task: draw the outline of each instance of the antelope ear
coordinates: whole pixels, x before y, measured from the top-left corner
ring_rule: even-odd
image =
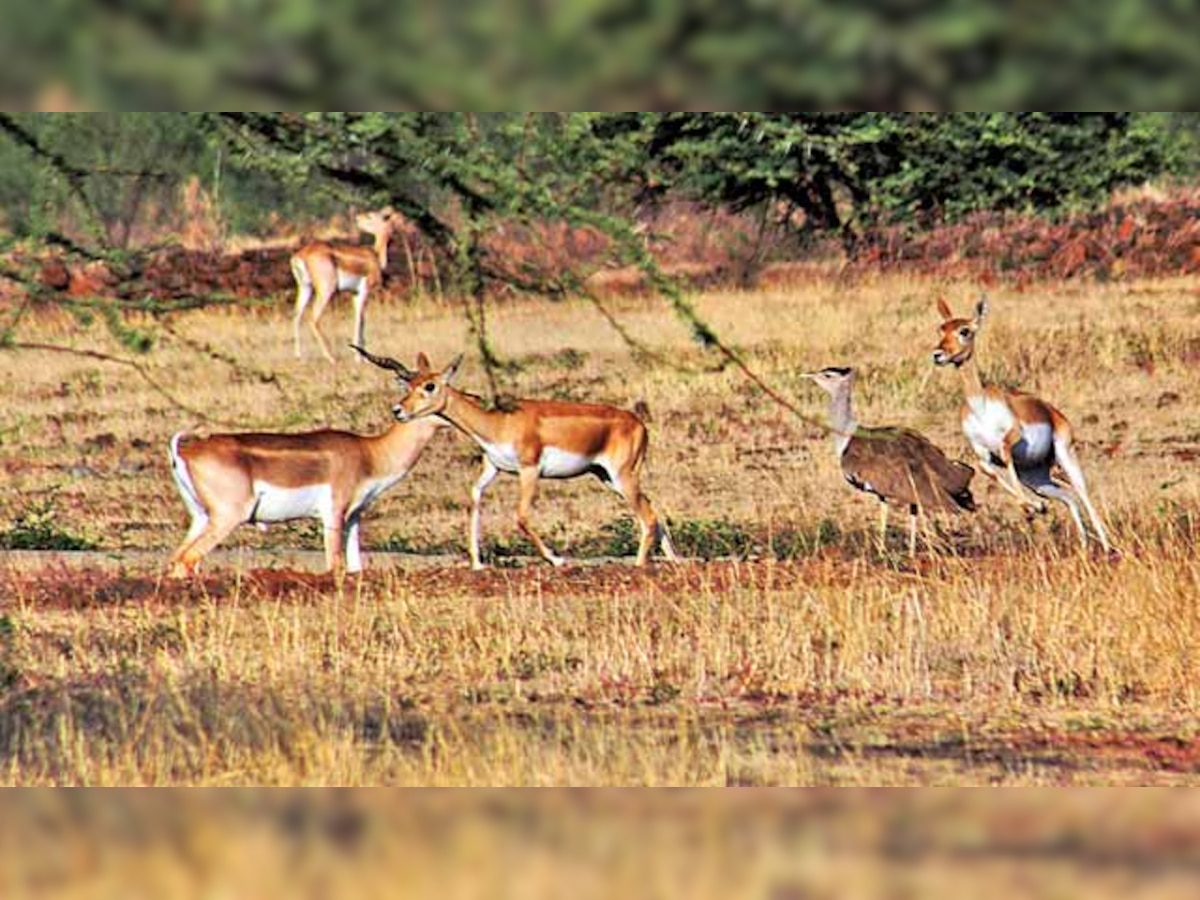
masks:
[[[948,304],[945,299],[940,297],[937,301],[937,310],[944,320],[948,320],[954,318],[953,314]]]
[[[424,352],[420,352],[417,357],[416,363],[418,372],[423,373],[429,372],[431,369],[431,365],[427,356]]]
[[[443,373],[443,382],[450,384],[456,375],[463,358],[463,354],[458,354],[446,368]]]
[[[989,312],[989,302],[986,294],[983,294],[977,303],[975,311],[975,316],[976,322],[982,321]]]

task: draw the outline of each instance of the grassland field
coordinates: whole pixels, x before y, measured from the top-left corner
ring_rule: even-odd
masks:
[[[544,485],[534,516],[545,538],[580,565],[553,571],[516,537],[516,479],[501,478],[490,491],[484,521],[486,572],[468,570],[464,535],[479,451],[451,430],[437,437],[411,476],[382,498],[364,520],[367,574],[338,580],[271,554],[322,546],[316,522],[237,531],[192,582],[165,580],[162,566],[188,524],[167,467],[166,442],[177,429],[300,431],[325,426],[372,432],[388,427],[395,385],[383,372],[350,360],[350,303],[337,299],[323,322],[340,360],[293,359],[288,297],[272,309],[199,311],[174,317],[139,371],[89,357],[8,349],[0,352],[0,535],[10,546],[93,547],[103,555],[52,565],[0,552],[0,781],[11,784],[777,785],[956,784],[1195,784],[1200,782],[1200,573],[1194,544],[1200,527],[1200,285],[1186,280],[994,288],[979,357],[986,380],[1020,386],[1052,401],[1074,421],[1084,470],[1121,555],[1081,554],[1065,507],[1029,522],[1008,496],[978,476],[978,513],[935,522],[914,561],[906,557],[902,515],[885,553],[873,546],[876,502],[847,488],[822,430],[774,404],[734,369],[717,370],[660,299],[609,300],[614,315],[658,355],[639,359],[588,302],[511,299],[490,308],[490,338],[511,367],[502,386],[515,394],[651,407],[648,491],[689,561],[633,570],[634,530],[620,500],[589,479]],[[961,389],[955,374],[931,366],[939,296],[965,311],[978,294],[973,283],[885,276],[694,296],[698,312],[774,387],[820,421],[826,399],[798,373],[825,365],[856,365],[860,421],[915,426],[960,459],[970,454],[956,421]],[[483,392],[486,383],[460,308],[425,300],[368,307],[369,346],[410,363],[423,350],[437,365],[466,350],[460,386]],[[126,354],[103,330],[46,312],[23,323],[21,339]]]

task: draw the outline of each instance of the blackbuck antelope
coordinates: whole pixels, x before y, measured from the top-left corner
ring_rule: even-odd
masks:
[[[1072,445],[1073,435],[1071,424],[1061,412],[1041,399],[1022,392],[983,385],[974,358],[976,340],[989,308],[986,297],[979,299],[973,318],[955,317],[944,298],[936,303],[943,320],[939,327],[941,339],[932,356],[935,366],[952,365],[960,371],[966,393],[960,414],[962,428],[984,471],[1031,512],[1042,513],[1047,509],[1043,497],[1058,500],[1067,505],[1079,533],[1081,544],[1086,548],[1088,534],[1079,507],[1082,502],[1102,547],[1108,552],[1111,546],[1103,524],[1089,497],[1085,479]],[[1051,472],[1056,463],[1067,478],[1069,488],[1052,479]]]
[[[361,517],[370,504],[409,473],[438,429],[445,424],[433,419],[397,423],[379,436],[364,436],[343,431],[323,430],[298,434],[246,433],[198,437],[180,433],[171,438],[169,451],[173,477],[193,520],[187,534],[170,559],[171,576],[192,575],[200,561],[241,523],[261,524],[313,517],[323,522],[326,565],[329,570],[362,571],[359,532]]]
[[[373,248],[358,245],[317,241],[305,244],[291,256],[290,265],[297,287],[293,325],[296,358],[302,357],[301,340],[302,321],[306,309],[315,296],[309,320],[309,325],[326,359],[333,363],[333,356],[319,326],[319,322],[334,294],[339,291],[354,291],[355,345],[364,346],[365,308],[369,293],[380,285],[387,266],[389,239],[399,223],[397,215],[389,208],[357,216],[356,225],[360,230],[374,236]]]
[[[907,507],[909,514],[909,554],[915,556],[918,512],[945,512],[974,511],[975,505],[969,486],[975,471],[966,464],[948,459],[941,450],[916,431],[900,427],[862,427],[853,414],[852,399],[855,372],[853,368],[829,367],[816,372],[802,374],[830,394],[830,429],[845,479],[852,487],[876,496],[881,502],[879,546],[884,549],[889,504]]]
[[[626,500],[641,526],[637,565],[644,565],[655,540],[660,538],[664,556],[673,561],[678,559],[667,531],[641,489],[640,474],[648,448],[647,430],[641,418],[631,412],[605,405],[518,399],[506,410],[488,410],[479,398],[451,386],[461,361],[461,355],[442,371],[433,371],[425,354],[418,355],[416,372],[391,358],[375,356],[358,347],[363,356],[378,366],[395,372],[403,394],[393,411],[400,422],[418,422],[434,416],[453,425],[477,442],[484,454],[482,473],[473,487],[469,537],[471,567],[482,569],[480,549],[482,499],[486,490],[500,472],[519,475],[518,527],[548,562],[559,567],[565,561],[547,546],[529,522],[540,479],[565,479],[591,474]]]

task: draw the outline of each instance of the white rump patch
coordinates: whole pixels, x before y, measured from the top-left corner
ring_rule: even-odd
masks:
[[[1045,461],[1050,455],[1053,443],[1053,430],[1050,424],[1042,422],[1033,424],[1021,425],[1021,440],[1014,446],[1013,451],[1014,462],[1018,467],[1039,465]]]

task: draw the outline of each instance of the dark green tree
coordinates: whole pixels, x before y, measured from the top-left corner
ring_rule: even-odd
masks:
[[[839,234],[851,255],[877,225],[906,224],[921,227],[953,220],[978,209],[1044,213],[1104,201],[1114,188],[1184,170],[1187,160],[1185,144],[1162,116],[1128,113],[960,113],[940,115],[907,113],[672,113],[647,115],[638,126],[649,131],[648,158],[657,167],[656,192],[681,191],[711,203],[746,208],[766,203],[780,203],[783,216],[800,210],[805,232]]]

